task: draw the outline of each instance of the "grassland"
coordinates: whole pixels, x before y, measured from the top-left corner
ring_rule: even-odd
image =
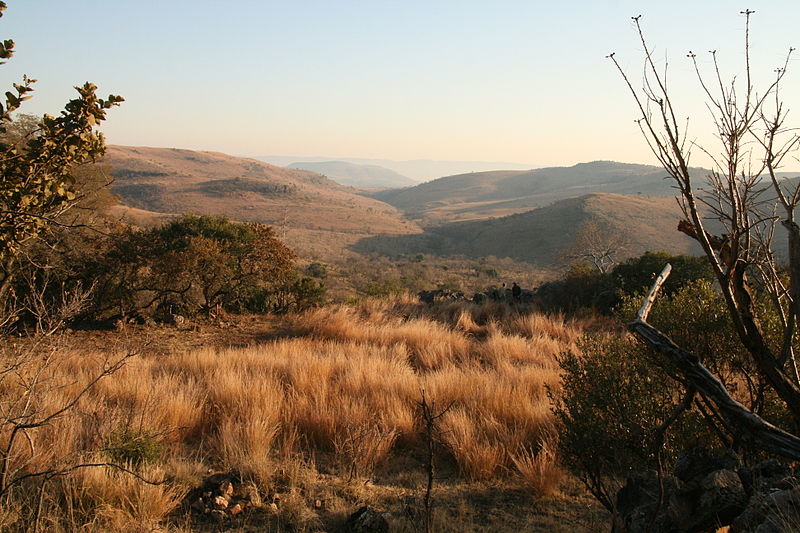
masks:
[[[425,436],[417,413],[422,391],[443,415],[438,424],[434,521],[436,531],[593,531],[603,528],[603,516],[575,481],[565,474],[554,451],[558,432],[549,404],[547,389],[558,390],[557,353],[575,349],[575,342],[591,324],[504,305],[442,304],[429,308],[405,297],[391,300],[367,300],[356,306],[332,306],[281,319],[245,318],[219,325],[188,326],[184,330],[153,328],[101,333],[69,333],[55,340],[6,342],[0,400],[4,415],[2,440],[7,446],[12,419],[22,411],[41,417],[75,401],[75,405],[41,427],[29,428],[9,456],[9,472],[42,472],[80,463],[118,462],[144,479],[165,481],[155,486],[111,467],[82,468],[46,481],[34,477],[15,488],[0,517],[7,529],[38,526],[43,531],[210,531],[222,527],[191,511],[187,497],[210,473],[225,472],[259,493],[262,504],[222,524],[237,531],[340,531],[347,516],[360,505],[369,504],[385,511],[394,531],[415,531],[425,479]],[[103,366],[134,349],[138,355],[79,395]]]

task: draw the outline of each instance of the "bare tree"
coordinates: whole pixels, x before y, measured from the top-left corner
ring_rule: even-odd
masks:
[[[565,259],[571,262],[579,261],[588,263],[598,271],[602,273],[607,273],[623,258],[629,247],[629,242],[624,234],[595,219],[591,218],[582,223],[577,230],[574,241],[564,254]]]
[[[778,169],[797,151],[800,140],[797,129],[786,126],[788,111],[780,91],[794,49],[790,48],[782,64],[775,69],[773,78],[759,91],[751,75],[749,29],[753,10],[742,11],[746,24],[744,43],[744,77],[728,81],[722,74],[716,50],[710,52],[713,67],[711,75],[702,72],[695,53],[688,52],[704,98],[712,117],[717,147],[703,146],[688,139],[688,122],[680,122],[668,87],[666,69],[659,70],[642,28],[640,17],[633,18],[644,54],[644,73],[641,88],[636,88],[613,54],[609,55],[634,98],[640,114],[638,124],[652,151],[676,184],[684,217],[678,228],[698,241],[709,261],[720,287],[737,334],[762,376],[791,413],[796,427],[800,427],[800,381],[794,348],[800,305],[800,232],[794,212],[800,200],[800,182],[779,178]],[[800,439],[788,434],[764,433],[761,419],[732,405],[729,394],[702,365],[696,355],[685,352],[647,323],[645,311],[630,327],[641,338],[673,362],[685,381],[713,402],[724,417],[737,421],[736,427],[749,433],[764,449],[800,459]],[[712,165],[704,189],[689,174],[689,160],[694,149],[711,159]],[[781,233],[780,227],[785,228],[789,251],[786,269],[780,267],[773,245]],[[781,340],[771,344],[764,324],[768,315],[778,316]],[[707,231],[707,221],[712,218],[720,222],[723,229],[718,235]],[[768,295],[769,305],[761,305],[758,297]],[[705,219],[702,211],[710,213]]]

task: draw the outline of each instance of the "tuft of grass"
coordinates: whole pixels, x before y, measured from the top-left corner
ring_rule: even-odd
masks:
[[[526,488],[535,496],[547,496],[556,492],[565,476],[565,470],[560,466],[556,451],[557,447],[549,440],[543,440],[537,453],[528,448],[523,448],[517,453],[512,455],[513,464],[520,475]]]

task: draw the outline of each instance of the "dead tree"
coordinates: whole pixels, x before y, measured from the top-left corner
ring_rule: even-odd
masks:
[[[800,231],[794,212],[800,200],[800,183],[781,178],[778,173],[785,161],[797,151],[800,140],[796,129],[786,126],[788,111],[780,91],[794,49],[790,48],[783,63],[774,72],[774,78],[759,92],[751,76],[749,27],[753,11],[742,12],[746,22],[744,40],[744,77],[727,81],[721,72],[717,51],[710,51],[713,68],[711,76],[703,73],[693,52],[688,53],[712,118],[718,147],[703,146],[688,139],[688,122],[679,121],[667,82],[666,70],[659,70],[638,18],[633,18],[644,54],[644,73],[641,88],[636,88],[613,54],[609,55],[634,98],[640,117],[637,122],[651,149],[675,184],[684,218],[679,229],[699,242],[714,272],[739,339],[754,362],[760,377],[773,389],[792,415],[796,427],[800,427],[800,381],[794,348],[800,308]],[[731,417],[765,449],[798,459],[800,443],[793,435],[776,433],[739,404],[731,403],[731,397],[693,355],[680,349],[641,317],[630,327],[640,338],[672,361],[682,377],[715,403],[725,416]],[[705,184],[697,184],[688,171],[692,150],[699,150],[713,162]],[[775,314],[780,322],[781,341],[770,343],[764,325],[765,313]],[[773,245],[779,237],[788,240],[788,255],[785,269],[780,266]],[[712,218],[723,225],[717,236],[707,229]],[[759,304],[758,297],[768,295],[770,310]]]
[[[613,228],[593,218],[585,221],[578,229],[573,244],[564,252],[564,258],[571,262],[577,261],[589,263],[597,272],[608,273],[625,255],[629,249],[629,241],[626,235],[617,228]]]

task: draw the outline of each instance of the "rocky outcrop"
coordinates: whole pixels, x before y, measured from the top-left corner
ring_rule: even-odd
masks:
[[[420,301],[429,305],[437,302],[458,301],[462,301],[466,299],[464,293],[460,291],[454,291],[446,289],[437,289],[433,290],[423,290],[418,293],[418,297]]]
[[[696,449],[682,454],[676,462],[672,473],[659,478],[655,472],[638,473],[630,477],[617,495],[615,525],[615,531],[630,533],[689,533],[712,532],[721,527],[730,526],[730,533],[758,532],[769,533],[800,531],[800,483],[789,466],[773,459],[763,461],[751,468],[743,466],[733,454],[714,455],[703,449]]]
[[[213,474],[204,481],[202,486],[190,493],[186,498],[190,502],[189,506],[193,513],[222,522],[237,516],[244,512],[245,510],[262,506],[262,500],[256,487],[250,484],[239,483],[235,476],[227,474]]]

